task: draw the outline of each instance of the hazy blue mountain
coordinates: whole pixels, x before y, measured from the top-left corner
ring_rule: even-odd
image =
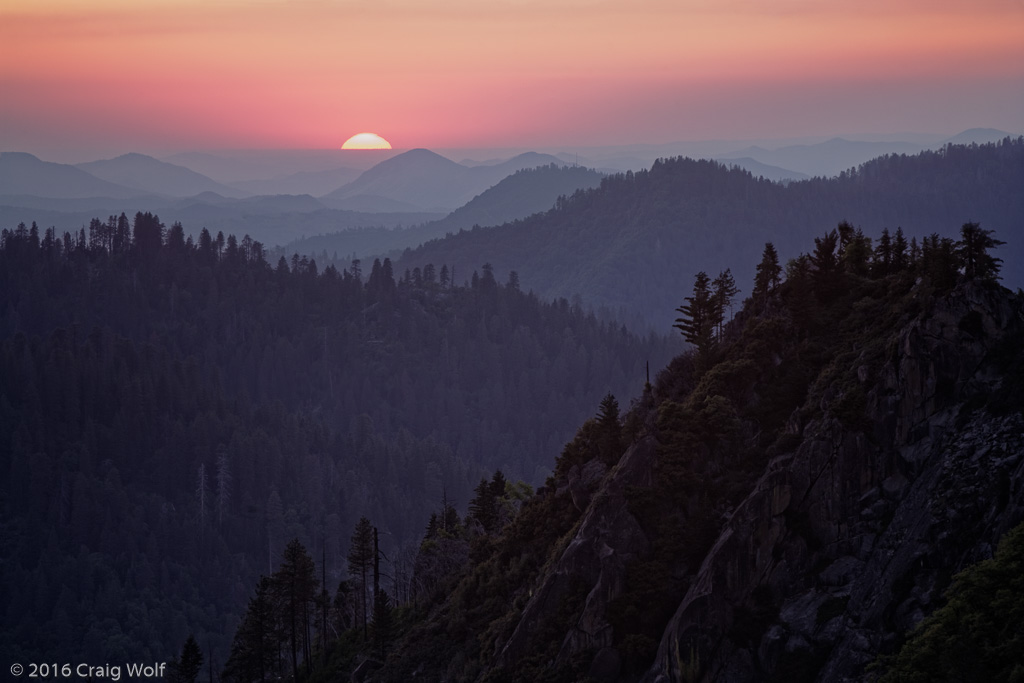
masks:
[[[372,194],[358,194],[339,202],[329,202],[325,200],[324,204],[331,204],[336,208],[352,211],[357,211],[374,213],[381,212],[408,212],[423,211],[422,207],[408,202],[384,196]],[[442,212],[442,208],[438,208],[436,212]]]
[[[393,251],[416,247],[429,240],[478,225],[497,225],[550,209],[559,196],[569,196],[579,190],[598,186],[603,175],[592,170],[579,167],[552,165],[523,169],[508,176],[444,218],[401,230],[382,228],[344,230],[298,240],[283,247],[286,255],[297,253],[316,256],[325,252],[329,255],[337,254],[344,258],[353,254],[363,259],[375,255],[382,255]]]
[[[821,143],[783,146],[777,149],[766,149],[757,145],[717,156],[721,160],[729,160],[750,158],[762,163],[796,171],[811,176],[831,177],[855,167],[876,157],[886,154],[913,154],[922,150],[923,146],[911,143],[891,142],[852,141],[837,137]]]
[[[942,144],[969,144],[974,143],[981,144],[997,142],[1007,137],[1013,137],[1013,134],[996,129],[988,128],[972,128],[962,132],[945,140]]]
[[[259,195],[274,195],[285,194],[321,196],[330,192],[344,184],[352,181],[363,172],[359,169],[347,167],[318,171],[301,171],[268,178],[231,182],[231,186]]]
[[[598,187],[604,175],[591,169],[551,164],[535,168],[519,170],[505,178],[444,218],[429,225],[438,236],[477,225],[492,226],[516,220],[552,208],[558,196],[570,196],[578,190]]]
[[[98,178],[72,165],[43,161],[31,154],[16,152],[2,152],[0,156],[0,196],[25,195],[48,198],[73,198],[106,197],[123,198],[145,194],[144,192]]]
[[[305,172],[316,173],[348,168],[363,171],[399,153],[392,150],[350,150],[332,149],[310,150],[241,150],[194,151],[178,153],[164,157],[163,160],[190,168],[219,182],[227,184],[250,181],[262,181]]]
[[[367,205],[360,197],[374,197],[374,203],[384,199],[400,202],[426,210],[439,210],[450,211],[466,203],[478,194],[507,176],[519,170],[549,163],[561,163],[556,157],[535,153],[525,153],[496,164],[467,167],[426,149],[414,149],[386,160],[362,174],[359,178],[321,197],[322,202],[333,208],[348,209]]]
[[[262,195],[248,198],[227,205],[238,207],[247,212],[256,211],[263,213],[309,213],[326,209],[324,205],[316,198],[307,194],[298,195],[283,194],[279,195]]]
[[[128,153],[112,159],[77,164],[77,168],[85,171],[98,178],[127,187],[138,189],[149,193],[167,195],[177,197],[189,197],[205,192],[213,192],[226,197],[243,197],[250,193],[224,185],[186,167],[162,161],[146,155],[135,153]]]
[[[803,180],[810,177],[806,174],[783,168],[762,163],[750,157],[725,160],[729,166],[736,166],[748,171],[755,177],[762,177],[768,180],[779,182],[798,180]]]
[[[350,201],[360,196],[382,197],[430,208],[451,208],[460,204],[456,198],[467,183],[472,170],[426,149],[414,149],[382,162],[362,174],[355,180],[321,197],[321,201],[333,208],[348,208]]]
[[[439,219],[439,214],[426,212],[363,212],[321,208],[317,210],[310,210],[314,198],[261,198],[257,201],[248,203],[246,199],[236,203],[216,205],[200,203],[164,208],[159,215],[166,224],[179,220],[191,234],[195,234],[204,227],[215,233],[220,230],[225,233],[246,234],[270,247],[289,243],[300,238],[341,230],[376,229],[389,230]],[[277,204],[277,200],[283,200],[283,204]]]

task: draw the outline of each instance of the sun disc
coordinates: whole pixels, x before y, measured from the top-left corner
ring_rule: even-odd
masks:
[[[359,133],[349,138],[342,146],[342,150],[375,149],[392,149],[391,144],[383,138],[373,133]]]

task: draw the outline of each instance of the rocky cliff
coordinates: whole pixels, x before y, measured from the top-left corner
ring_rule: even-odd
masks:
[[[653,666],[641,678],[652,683],[670,681],[863,680],[867,666],[882,652],[890,651],[940,601],[953,573],[990,555],[999,536],[1024,517],[1024,420],[1005,372],[1019,352],[1024,325],[1021,300],[991,284],[966,284],[941,296],[919,282],[896,299],[885,299],[889,317],[833,341],[838,347],[824,357],[803,404],[790,415],[774,447],[753,449],[764,464],[736,505],[726,506],[718,535],[699,567],[688,572],[681,560],[668,568],[686,592],[663,631]],[[575,676],[603,680],[636,679],[621,662],[629,645],[613,630],[613,604],[625,594],[630,567],[652,553],[653,530],[638,520],[630,497],[657,496],[656,483],[665,457],[663,426],[654,425],[655,409],[640,410],[647,427],[605,477],[595,462],[569,472],[553,495],[568,493],[587,504],[569,542],[557,553],[490,667],[513,673],[529,654],[529,637],[551,613],[566,614],[565,602],[575,590],[577,606],[564,626],[553,667],[576,658]],[[690,460],[729,460],[727,455],[696,444]],[[748,442],[755,430],[751,419],[737,420]],[[769,354],[778,365],[792,349]],[[742,399],[756,405],[757,395]]]
[[[1016,347],[1023,323],[1020,303],[993,288],[971,285],[924,304],[925,311],[893,333],[887,345],[890,355],[879,368],[858,361],[846,370],[860,386],[847,383],[845,391],[867,390],[863,420],[852,429],[836,416],[834,408],[842,404],[845,376],[838,377],[823,391],[819,416],[802,425],[796,416],[787,429],[803,439],[796,451],[775,456],[747,498],[735,509],[665,631],[648,681],[862,680],[867,665],[934,609],[953,572],[991,555],[996,540],[1024,516],[1024,425],[1020,411],[1003,411],[986,403],[1005,388],[998,353]]]
[[[847,287],[822,294],[795,275],[758,306],[748,302],[711,353],[680,356],[660,376],[620,422],[606,414],[585,424],[557,461],[553,476],[500,534],[474,537],[471,561],[427,618],[412,628],[382,672],[381,680],[431,679],[485,683],[556,681],[675,683],[699,681],[865,681],[877,656],[895,651],[918,622],[943,604],[943,594],[958,571],[991,556],[999,538],[1024,516],[1024,300],[990,281],[965,282],[943,289],[908,271],[885,278],[846,276]]]

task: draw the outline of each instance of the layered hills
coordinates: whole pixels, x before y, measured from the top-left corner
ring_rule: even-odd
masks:
[[[399,267],[414,267],[442,259],[463,271],[486,259],[500,273],[516,269],[525,285],[545,297],[580,295],[590,306],[607,308],[624,320],[635,316],[661,330],[671,323],[680,301],[678,274],[703,270],[713,274],[728,268],[740,274],[739,287],[749,293],[752,274],[765,241],[772,240],[784,260],[792,257],[826,225],[846,220],[872,234],[898,228],[918,242],[931,233],[957,230],[962,223],[974,220],[1006,237],[1004,279],[1012,287],[1024,286],[1024,240],[1016,238],[1024,219],[1024,138],[977,146],[948,146],[939,151],[880,157],[836,178],[815,178],[781,185],[715,162],[678,158],[659,160],[647,171],[610,176],[596,189],[575,193],[545,213],[490,229],[477,229],[430,242],[402,256]]]
[[[102,160],[78,164],[77,167],[103,180],[154,195],[166,195],[176,197],[189,197],[209,192],[226,197],[241,197],[247,194],[217,182],[186,167],[165,162],[146,155],[131,153],[107,160]]]
[[[409,210],[449,212],[461,206],[486,189],[519,170],[550,164],[563,165],[560,160],[549,155],[526,153],[496,164],[469,167],[450,160],[430,150],[414,149],[383,161],[362,174],[355,180],[321,197],[321,201],[331,208],[366,210],[378,204],[384,210],[392,211],[399,207]]]
[[[550,164],[546,166],[519,170],[506,177],[445,217],[396,230],[381,226],[354,230],[343,230],[301,239],[284,246],[284,253],[288,255],[295,253],[317,256],[322,262],[337,258],[347,260],[351,255],[386,254],[417,246],[427,241],[476,226],[498,225],[549,210],[560,196],[569,196],[580,190],[599,186],[603,175],[587,168]]]
[[[65,198],[69,199],[97,197],[123,198],[143,194],[136,189],[128,188],[99,178],[83,170],[69,165],[43,161],[31,154],[14,152],[2,152],[0,156],[0,195],[8,201],[13,197],[24,195],[43,198]]]

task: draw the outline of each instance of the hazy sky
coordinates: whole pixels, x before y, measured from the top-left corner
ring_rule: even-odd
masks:
[[[725,138],[780,137],[913,131],[951,134],[970,127],[994,127],[1024,133],[1024,0],[233,0],[0,0],[0,150],[168,150],[210,148],[335,148],[354,133],[372,130],[398,147],[562,147]]]

